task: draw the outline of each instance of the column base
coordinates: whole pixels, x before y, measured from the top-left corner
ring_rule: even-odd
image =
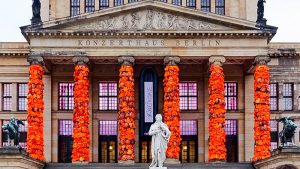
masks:
[[[213,160],[209,163],[219,164],[223,164],[227,162],[223,160],[222,160]]]
[[[126,161],[120,160],[119,159],[118,164],[125,165],[130,165],[136,163],[132,160],[128,160]]]
[[[167,158],[164,163],[167,164],[180,164],[181,162],[177,159]]]
[[[77,164],[82,165],[80,164],[84,165],[89,163],[90,162],[82,161],[84,162],[76,161],[71,163],[73,164]]]

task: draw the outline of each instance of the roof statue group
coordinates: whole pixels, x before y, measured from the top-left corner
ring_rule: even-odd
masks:
[[[23,125],[24,127],[24,123],[20,120],[17,120],[13,117],[11,117],[8,123],[3,125],[2,128],[5,132],[6,129],[8,131],[7,135],[8,141],[8,146],[19,146],[19,140],[20,136],[19,129],[19,125]],[[13,145],[12,143],[13,140]]]

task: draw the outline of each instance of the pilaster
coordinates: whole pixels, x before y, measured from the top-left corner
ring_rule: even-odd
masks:
[[[51,152],[52,144],[52,126],[51,119],[52,121],[51,102],[51,90],[52,92],[51,85],[52,85],[51,76],[50,74],[45,74],[44,77],[43,82],[44,80],[44,116],[44,136],[45,154],[46,162],[52,162],[52,158],[51,156],[52,150]]]
[[[18,105],[17,101],[18,103],[17,99],[18,95],[17,97],[18,94],[17,83],[12,83],[12,111],[15,112],[17,111],[17,103]]]

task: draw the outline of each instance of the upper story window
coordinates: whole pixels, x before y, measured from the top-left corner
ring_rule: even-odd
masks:
[[[237,83],[235,82],[225,82],[225,98],[226,106],[226,110],[237,110],[238,108],[237,104],[238,102],[238,96]]]
[[[128,0],[128,3],[138,2],[140,0]]]
[[[270,83],[269,87],[270,89],[270,110],[273,111],[277,111],[278,109],[278,84],[276,83]]]
[[[85,12],[94,12],[95,10],[95,0],[85,0]]]
[[[198,107],[197,106],[198,101],[197,90],[197,83],[195,82],[180,82],[179,84],[180,102],[180,110],[197,110]]]
[[[175,5],[181,6],[182,4],[182,0],[172,0],[172,4]]]
[[[293,110],[293,83],[287,83],[283,84],[283,92],[284,106],[284,110],[289,111]]]
[[[215,9],[215,13],[221,15],[225,15],[225,0],[216,0],[215,3],[216,1]]]
[[[18,86],[18,111],[26,111],[27,109],[27,91],[28,85],[25,83],[19,83]]]
[[[114,0],[114,6],[119,6],[124,4],[124,0]]]
[[[75,16],[80,14],[80,0],[70,0],[70,14],[71,16]]]
[[[167,0],[159,0],[159,1],[167,3]]]
[[[195,120],[181,120],[180,123],[180,135],[197,135],[197,121]]]
[[[68,82],[62,82],[64,83],[59,83],[59,110],[73,110],[74,106],[74,83]]]
[[[205,12],[210,12],[211,10],[211,4],[210,0],[201,0],[201,10]]]
[[[99,0],[99,9],[104,9],[109,7],[109,0]]]
[[[4,83],[3,86],[3,92],[2,96],[3,106],[3,111],[12,111],[12,84],[10,83]]]
[[[196,0],[186,0],[186,3],[187,7],[192,8],[196,8]]]
[[[118,108],[118,104],[117,91],[118,93],[117,86],[117,82],[100,82],[99,85],[99,110],[117,110]]]

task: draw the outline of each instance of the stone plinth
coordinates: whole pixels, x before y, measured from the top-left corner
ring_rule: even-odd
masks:
[[[149,167],[149,169],[167,169],[167,167]]]
[[[0,150],[0,169],[41,169],[44,167],[45,163],[34,159],[30,157],[29,157],[28,153],[23,150],[22,148],[16,147],[1,147]]]
[[[271,153],[271,157],[263,160],[258,161],[253,164],[256,169],[280,169],[285,167],[286,166],[293,167],[290,169],[296,168],[300,168],[300,147],[292,146],[288,147],[281,147],[277,149]]]

